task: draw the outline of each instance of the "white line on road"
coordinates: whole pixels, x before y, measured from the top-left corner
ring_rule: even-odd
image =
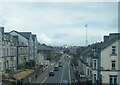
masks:
[[[49,76],[45,77],[43,81],[42,81],[40,85],[41,85],[45,82],[48,77]]]
[[[60,84],[62,82],[64,74],[65,67],[67,63],[66,61],[65,63],[62,70],[61,80]]]
[[[70,66],[70,62],[69,60],[68,67],[69,79],[70,83],[69,81],[70,85],[71,85],[71,80],[70,69],[69,64]]]

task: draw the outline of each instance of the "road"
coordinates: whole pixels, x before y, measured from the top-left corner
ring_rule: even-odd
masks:
[[[46,84],[44,85],[51,84],[59,84],[63,82],[65,80],[66,81],[67,80],[70,85],[71,81],[71,77],[70,70],[69,64],[70,66],[70,58],[69,57],[64,59],[63,57],[62,62],[62,67],[59,67],[59,71],[55,71],[55,75],[53,76],[46,76],[46,78],[42,81],[41,85],[44,84],[42,85]]]

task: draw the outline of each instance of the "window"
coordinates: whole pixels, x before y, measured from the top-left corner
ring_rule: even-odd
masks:
[[[96,62],[98,61],[94,60],[93,61],[93,69],[96,69]]]
[[[7,57],[9,53],[8,52],[9,51],[7,47],[7,55]]]
[[[115,63],[116,65],[116,61],[111,61],[112,65],[112,70],[115,70],[115,65],[116,67]]]
[[[109,81],[110,85],[117,85],[117,75],[110,75],[109,77]]]
[[[96,74],[93,74],[93,82],[96,83]]]
[[[0,64],[0,73],[2,71],[1,66],[1,61]]]
[[[116,54],[116,46],[112,46],[112,54]]]
[[[5,56],[5,48],[3,48],[3,56]]]

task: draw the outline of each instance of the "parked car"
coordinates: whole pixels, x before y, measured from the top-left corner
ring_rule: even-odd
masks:
[[[55,75],[54,71],[50,71],[49,74],[49,76],[54,76]]]

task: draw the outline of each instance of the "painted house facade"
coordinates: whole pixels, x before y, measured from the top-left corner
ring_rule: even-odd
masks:
[[[120,84],[120,48],[119,50],[120,46],[120,33],[113,33],[109,35],[108,41],[106,45],[105,45],[101,51],[101,61],[100,59],[101,63],[100,61],[101,68],[101,72],[102,84],[113,85],[115,85]]]

